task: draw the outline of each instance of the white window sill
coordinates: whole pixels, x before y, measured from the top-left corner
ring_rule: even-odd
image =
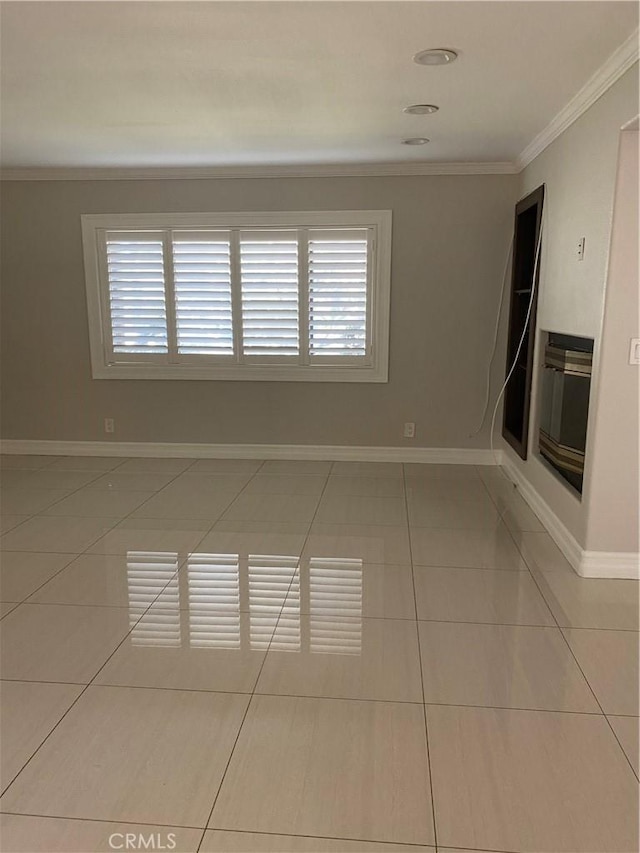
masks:
[[[93,379],[160,380],[257,381],[290,382],[340,382],[363,383],[388,383],[388,372],[386,364],[382,367],[370,367],[302,366],[298,367],[262,366],[217,366],[143,365],[120,365],[94,366]]]

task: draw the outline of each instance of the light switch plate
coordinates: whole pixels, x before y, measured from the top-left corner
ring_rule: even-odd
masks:
[[[640,365],[640,338],[633,338],[630,340],[629,363],[631,365]]]

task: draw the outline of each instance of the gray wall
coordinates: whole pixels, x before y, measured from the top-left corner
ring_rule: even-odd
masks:
[[[639,169],[638,165],[639,135],[636,130],[621,133],[620,150],[604,316],[600,349],[598,385],[595,389],[592,425],[590,429],[589,462],[587,485],[589,499],[587,509],[586,546],[588,550],[634,552],[640,551],[639,499],[640,367],[628,364],[630,339],[640,337],[640,307],[638,245],[639,223]]]
[[[542,248],[537,336],[539,346],[543,331],[553,331],[595,338],[593,389],[598,386],[601,332],[604,306],[621,127],[638,114],[638,66],[636,62],[614,85],[527,167],[520,175],[519,197],[524,196],[542,183],[546,185],[544,234]],[[589,500],[589,453],[586,458],[586,486],[582,501],[542,462],[537,452],[538,386],[540,354],[538,350],[533,391],[528,461],[522,462],[502,439],[498,442],[521,472],[584,548],[587,541],[587,507]],[[581,263],[576,260],[576,244],[583,235],[586,239],[585,257]],[[592,446],[592,428],[596,419],[590,414],[588,443]],[[598,396],[594,393],[591,400],[592,411]],[[634,306],[630,303],[627,310],[634,311]]]
[[[415,177],[134,181],[5,182],[2,186],[2,318],[3,437],[17,439],[104,440],[103,419],[110,416],[116,420],[115,440],[148,441],[455,447],[488,447],[488,425],[476,438],[470,438],[484,402],[484,380],[517,190],[517,175]],[[80,224],[81,213],[327,209],[393,209],[393,235],[390,376],[388,384],[272,383],[268,382],[100,380],[91,379]],[[417,422],[416,440],[401,439],[403,422]],[[494,386],[505,373],[502,350],[494,363]]]

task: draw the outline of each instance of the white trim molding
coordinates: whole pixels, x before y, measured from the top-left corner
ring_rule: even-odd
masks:
[[[601,578],[615,578],[640,579],[640,554],[632,552],[583,551],[582,553],[579,573],[584,577]]]
[[[0,170],[0,181],[184,180],[266,178],[403,177],[442,175],[502,175],[519,173],[575,121],[624,74],[639,58],[637,29],[614,52],[577,93],[523,150],[514,161],[426,162],[332,163],[308,164],[238,164],[234,165],[139,167],[106,166],[8,167]]]
[[[547,531],[578,575],[587,578],[630,579],[640,579],[640,553],[585,551],[547,503],[523,476],[504,452],[502,462],[507,475],[512,479],[521,495],[538,517]]]
[[[63,441],[6,439],[1,441],[0,450],[5,454],[83,456],[111,456],[134,457],[271,459],[338,461],[386,461],[468,465],[496,465],[496,459],[489,449],[449,448],[430,448],[391,446],[297,445],[180,443],[174,442]]]
[[[440,175],[479,175],[514,174],[518,171],[513,162],[415,162],[369,163],[246,165],[139,167],[43,167],[5,168],[0,171],[0,181],[84,181],[107,180],[186,180],[261,178],[306,178],[423,176]]]
[[[515,165],[518,173],[530,163],[585,112],[639,59],[639,32],[637,28],[616,50],[567,104],[562,108],[545,128],[525,147],[516,160]]]
[[[392,220],[392,210],[317,210],[309,211],[267,211],[192,213],[83,214],[81,218],[92,374],[93,380],[136,379],[384,383],[388,382]],[[342,341],[343,350],[318,356],[311,344],[313,271],[311,262],[313,239],[351,240],[364,258],[364,316],[354,315],[354,321],[362,322],[361,352],[349,356],[351,341]],[[230,350],[223,353],[191,352],[189,346],[181,347],[180,336],[193,321],[181,325],[172,254],[176,246],[174,231],[217,231],[218,237],[207,237],[227,251],[227,282],[218,285],[229,302],[227,322],[211,321],[206,311],[198,313],[203,326],[202,337],[222,331],[229,336]],[[271,319],[264,320],[259,330],[255,313],[247,326],[244,318],[246,286],[251,294],[251,277],[247,283],[241,262],[244,233],[255,229],[269,240],[283,228],[289,233],[298,259],[294,269],[296,354],[285,348],[293,343],[290,337],[282,349],[271,331]],[[108,252],[109,240],[142,241],[152,238],[156,247],[154,261],[160,271],[154,275],[154,300],[166,312],[162,320],[128,319],[123,323],[112,311],[113,297],[126,297],[115,303],[117,307],[138,308],[143,294],[131,284],[137,274],[130,274],[125,294],[121,289],[121,272],[112,280]],[[274,344],[271,355],[253,356],[242,343],[247,330],[268,339],[267,346]],[[158,348],[145,346],[159,330],[166,336]],[[137,346],[130,349],[120,343],[125,333]],[[337,340],[349,334],[331,326]],[[326,268],[323,281],[328,281],[334,269]],[[322,229],[323,237],[314,237],[315,229]]]
[[[579,569],[582,552],[581,546],[547,503],[522,475],[517,467],[511,461],[504,452],[502,464],[509,477],[515,484],[519,492],[534,512],[574,569],[579,573]]]

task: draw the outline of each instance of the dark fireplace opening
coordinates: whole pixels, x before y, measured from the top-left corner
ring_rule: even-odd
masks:
[[[549,332],[544,352],[539,435],[539,452],[552,467],[572,486],[582,494],[593,350],[593,339]]]

